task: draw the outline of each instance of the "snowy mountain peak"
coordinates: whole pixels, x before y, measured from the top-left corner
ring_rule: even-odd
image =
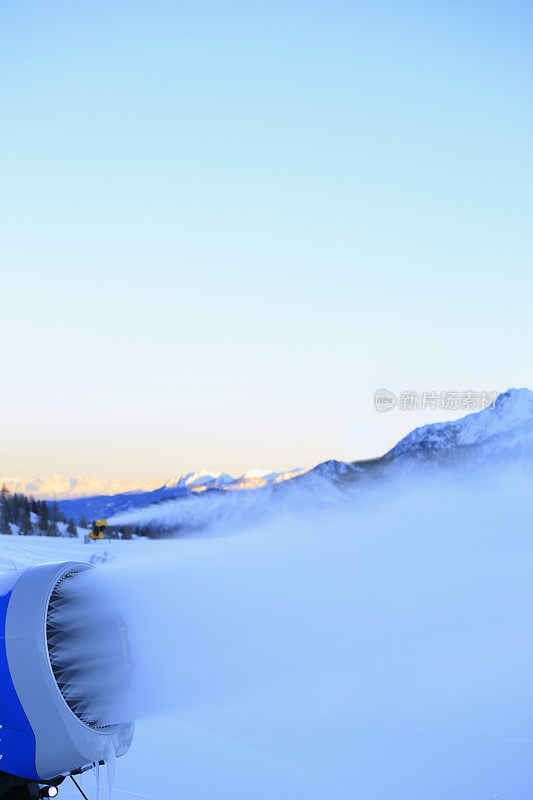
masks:
[[[505,415],[509,420],[529,422],[533,419],[533,391],[527,388],[522,388],[518,389],[512,388],[498,396],[495,403],[495,410],[501,415]]]
[[[276,474],[273,470],[265,469],[253,469],[248,471],[241,476],[243,478],[251,478],[249,479],[258,478],[267,478]]]
[[[307,471],[307,468],[301,469],[290,470],[285,472],[274,472],[267,470],[256,469],[248,471],[240,477],[236,479],[234,483],[227,488],[234,489],[250,489],[261,488],[270,484],[277,484],[298,476]]]
[[[464,446],[482,445],[494,437],[508,437],[513,444],[516,432],[521,432],[528,437],[533,434],[533,392],[525,387],[520,389],[510,389],[498,396],[493,406],[467,415],[455,421],[429,424],[415,429],[403,439],[387,454],[387,459],[410,454],[429,455],[434,453],[450,451],[457,447]]]
[[[236,478],[226,473],[210,472],[205,471],[193,472],[177,476],[166,483],[164,488],[171,489],[182,489],[190,491],[199,492],[207,488],[232,489],[251,489],[260,488],[269,484],[279,483],[303,473],[307,469],[296,469],[285,472],[275,472],[263,469],[253,469]]]
[[[188,489],[192,490],[209,487],[222,486],[232,483],[235,479],[230,475],[225,473],[204,471],[198,471],[181,474],[173,478],[166,483],[165,487],[171,489]]]

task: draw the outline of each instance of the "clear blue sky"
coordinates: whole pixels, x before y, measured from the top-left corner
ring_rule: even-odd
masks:
[[[254,467],[288,468],[326,459],[366,457],[383,451],[415,425],[447,415],[398,412],[378,415],[371,406],[374,389],[497,389],[532,384],[533,118],[532,65],[533,10],[530,2],[353,2],[176,2],[16,0],[0,7],[2,286],[1,473],[31,475],[56,473],[165,478],[175,472],[203,467],[238,472]]]

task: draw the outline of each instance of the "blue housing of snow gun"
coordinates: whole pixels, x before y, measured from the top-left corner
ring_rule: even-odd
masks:
[[[87,564],[75,562],[63,562],[35,566],[0,576],[0,770],[30,780],[45,781],[86,768],[115,756],[123,755],[129,748],[133,734],[133,725],[129,723],[99,727],[88,724],[70,705],[54,675],[50,659],[50,632],[48,616],[54,591],[61,582],[80,571],[93,568]]]

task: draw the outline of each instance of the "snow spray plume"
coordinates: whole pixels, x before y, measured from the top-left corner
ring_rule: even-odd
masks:
[[[243,743],[242,774],[252,750],[269,755],[271,765],[286,763],[312,777],[312,793],[289,792],[297,778],[285,773],[287,797],[340,798],[467,800],[498,796],[526,796],[533,778],[531,743],[533,739],[533,638],[530,633],[533,616],[533,539],[528,521],[533,517],[530,474],[509,475],[480,482],[409,479],[374,492],[361,493],[348,505],[307,516],[294,515],[227,536],[201,536],[150,543],[132,543],[124,560],[86,574],[79,580],[107,590],[134,628],[136,655],[126,717],[180,710],[171,732],[172,760],[187,741],[187,726],[219,741]],[[282,796],[257,792],[258,797]]]
[[[95,727],[103,727],[129,721],[125,714],[125,698],[128,692],[132,671],[132,656],[129,633],[124,619],[118,611],[111,593],[92,575],[98,570],[87,570],[66,577],[56,586],[50,600],[47,622],[47,636],[52,669],[63,696],[73,712],[86,723]]]

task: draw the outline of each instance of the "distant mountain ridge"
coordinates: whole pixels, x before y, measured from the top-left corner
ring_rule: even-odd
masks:
[[[86,496],[71,495],[95,484],[80,482],[65,489],[67,479],[51,479],[56,492],[63,490],[66,494],[55,494],[64,513],[77,519],[131,515],[146,507],[174,502],[189,525],[202,517],[203,510],[224,515],[225,509],[249,511],[267,500],[273,503],[290,496],[296,502],[313,502],[319,497],[326,503],[329,491],[343,492],[368,480],[422,467],[445,468],[466,465],[472,468],[505,460],[533,461],[533,391],[524,388],[509,390],[499,395],[494,406],[450,422],[437,422],[414,429],[385,454],[370,460],[350,462],[330,460],[311,468],[279,472],[252,470],[239,477],[223,473],[205,471],[182,474],[157,487],[128,482],[127,489],[112,493],[109,489],[110,482],[105,482],[106,490]],[[4,479],[10,490],[25,491],[19,485],[15,488]],[[35,489],[26,488],[27,493],[38,494]]]
[[[493,407],[469,414],[455,421],[427,425],[414,429],[383,457],[388,462],[406,461],[441,464],[468,463],[472,465],[490,458],[529,458],[533,456],[533,392],[525,388],[508,390],[498,396]]]
[[[306,470],[297,469],[284,472],[275,472],[255,469],[236,477],[226,473],[202,471],[180,474],[172,478],[162,485],[158,481],[128,480],[116,479],[112,480],[95,478],[91,476],[77,477],[70,477],[55,475],[48,478],[24,478],[20,476],[0,476],[0,486],[4,485],[12,492],[18,492],[47,500],[70,500],[82,498],[137,494],[142,495],[153,491],[174,490],[202,491],[208,488],[223,488],[240,489],[257,488],[271,482],[280,482]]]
[[[132,524],[137,519],[145,524],[190,531],[222,520],[233,524],[261,518],[275,508],[289,512],[298,509],[323,507],[340,502],[370,482],[400,475],[408,476],[417,470],[466,467],[470,470],[482,467],[499,468],[503,464],[527,461],[533,464],[533,392],[527,389],[511,389],[499,395],[493,407],[469,414],[455,421],[429,424],[413,430],[383,456],[363,461],[347,462],[330,460],[292,475],[280,483],[272,480],[254,491],[241,494],[214,488],[192,498],[190,491],[179,498],[169,498],[162,502],[115,514],[115,522]]]
[[[112,495],[120,493],[144,491],[155,489],[160,485],[158,481],[124,480],[112,480],[96,478],[91,476],[77,477],[67,477],[60,475],[55,475],[48,478],[25,478],[18,476],[10,476],[0,477],[0,486],[4,485],[12,492],[18,492],[41,499],[52,500],[99,495]]]
[[[235,493],[245,492],[263,488],[269,485],[278,485],[306,472],[305,468],[285,472],[274,472],[267,470],[252,470],[236,478],[226,473],[209,472],[204,471],[179,475],[171,479],[161,486],[147,490],[135,489],[114,493],[97,493],[87,496],[55,495],[63,512],[77,520],[82,518],[93,519],[100,517],[110,517],[115,514],[171,499],[217,491]],[[12,490],[13,483],[5,480],[6,485]],[[23,491],[19,487],[15,491]]]

